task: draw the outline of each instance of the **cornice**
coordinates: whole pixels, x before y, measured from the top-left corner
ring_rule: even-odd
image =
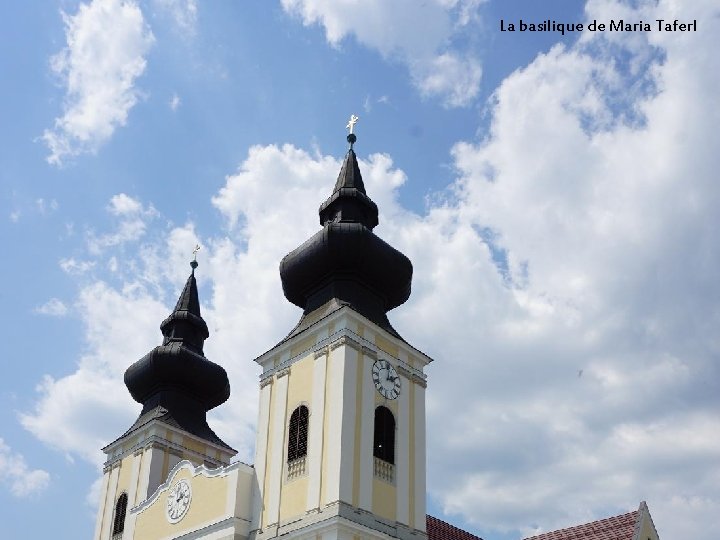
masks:
[[[333,351],[342,346],[350,347],[362,354],[372,358],[377,358],[381,357],[391,359],[394,365],[403,371],[407,379],[426,388],[426,376],[421,369],[415,368],[405,361],[380,348],[375,344],[347,328],[342,328],[329,336],[317,342],[314,346],[291,357],[281,362],[275,366],[263,372],[260,376],[260,384],[261,388],[271,382],[274,376],[278,378],[284,376],[291,365],[311,354],[316,359]]]

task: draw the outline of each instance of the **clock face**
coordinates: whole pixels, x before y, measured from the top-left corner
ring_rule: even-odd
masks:
[[[188,510],[191,501],[192,495],[190,484],[185,480],[180,480],[172,487],[168,493],[166,505],[166,514],[167,518],[170,523],[177,523],[184,517]]]
[[[373,364],[372,371],[373,380],[377,390],[385,399],[396,399],[400,393],[400,378],[393,366],[386,359],[380,359]]]

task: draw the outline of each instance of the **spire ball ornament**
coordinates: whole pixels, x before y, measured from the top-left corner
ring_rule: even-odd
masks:
[[[197,254],[201,247],[198,243],[192,251],[193,255],[193,259],[190,263],[192,269],[194,274],[194,269],[198,267],[197,258]]]

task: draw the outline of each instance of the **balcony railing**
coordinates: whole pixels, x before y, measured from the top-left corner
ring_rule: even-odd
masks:
[[[381,480],[389,483],[394,484],[394,465],[377,457],[374,457],[374,475]]]
[[[297,478],[306,474],[306,456],[303,456],[287,463],[287,480],[291,480]]]

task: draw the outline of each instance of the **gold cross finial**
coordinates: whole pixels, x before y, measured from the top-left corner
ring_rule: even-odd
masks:
[[[359,117],[353,114],[352,114],[346,126],[347,129],[349,129],[349,134],[353,134],[354,127],[357,122],[358,122],[359,118]]]

